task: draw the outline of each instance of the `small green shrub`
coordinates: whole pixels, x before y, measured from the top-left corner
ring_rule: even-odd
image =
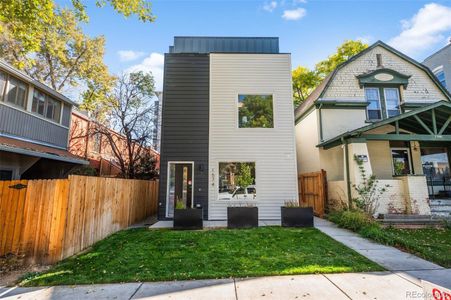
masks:
[[[344,211],[332,213],[329,217],[330,220],[335,223],[341,227],[349,229],[355,231],[359,231],[366,226],[374,224],[379,225],[373,220],[363,212],[355,210],[347,210]]]

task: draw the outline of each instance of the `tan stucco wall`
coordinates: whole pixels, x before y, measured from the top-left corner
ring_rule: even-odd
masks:
[[[368,150],[371,161],[371,165],[374,176],[375,175],[380,179],[392,179],[392,172],[391,153],[390,146],[388,141],[368,141]]]
[[[296,144],[297,166],[298,174],[309,172],[319,171],[321,169],[320,164],[319,150],[316,146],[319,142],[318,119],[317,110],[313,110],[303,119],[296,125],[295,130],[296,140]]]
[[[327,140],[345,132],[349,131],[368,125],[365,121],[366,119],[366,113],[365,109],[321,109],[322,122],[323,134],[323,140]]]
[[[325,170],[327,173],[327,179],[332,181],[343,180],[344,178],[344,151],[342,145],[327,150],[321,149],[319,150],[320,164],[320,168]]]
[[[445,95],[441,92],[426,73],[411,63],[390,52],[379,46],[378,46],[363,55],[357,59],[349,63],[338,71],[325,93],[323,98],[351,100],[350,99],[360,100],[364,99],[364,90],[359,87],[356,76],[376,69],[377,65],[376,58],[376,54],[381,54],[384,68],[389,68],[410,76],[409,83],[407,89],[401,91],[401,97],[403,101],[436,101],[446,99]]]

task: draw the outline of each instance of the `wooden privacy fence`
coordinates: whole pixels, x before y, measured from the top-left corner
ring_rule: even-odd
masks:
[[[0,256],[8,253],[23,254],[35,263],[52,263],[72,255],[113,233],[148,217],[156,214],[158,199],[158,181],[132,180],[109,178],[78,176],[71,176],[67,179],[0,181]]]
[[[325,170],[320,170],[322,171],[300,174],[298,178],[299,192],[300,190],[299,197],[301,206],[306,207],[313,207],[315,215],[322,217],[324,214],[325,208],[325,204],[327,200],[327,179]]]

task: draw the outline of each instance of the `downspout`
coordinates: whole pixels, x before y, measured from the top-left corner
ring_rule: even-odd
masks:
[[[344,145],[345,158],[345,162],[346,180],[346,184],[348,203],[348,207],[351,208],[351,187],[349,167],[349,156],[348,141],[343,137],[342,136],[341,140]]]
[[[322,114],[321,109],[323,104],[321,103],[318,108],[319,115],[319,119],[320,133],[320,141],[323,142],[323,135],[322,118]]]

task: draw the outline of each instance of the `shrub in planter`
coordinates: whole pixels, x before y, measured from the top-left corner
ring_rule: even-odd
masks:
[[[174,229],[182,230],[195,229],[203,229],[203,212],[202,208],[187,208],[185,204],[181,201],[177,201],[174,213],[173,225]]]
[[[247,206],[236,206],[227,208],[227,228],[249,228],[258,227],[258,207],[249,205]]]
[[[284,206],[281,207],[281,225],[284,227],[313,227],[313,207],[300,207],[298,201],[287,201]]]

